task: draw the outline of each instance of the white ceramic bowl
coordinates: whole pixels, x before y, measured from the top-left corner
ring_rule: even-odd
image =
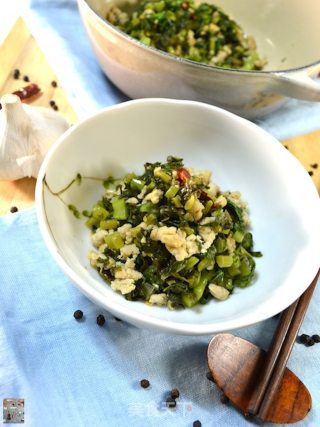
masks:
[[[42,234],[52,256],[80,290],[92,300],[115,315],[138,326],[184,334],[210,334],[245,326],[265,319],[283,310],[301,294],[311,282],[319,266],[320,240],[320,201],[315,187],[309,175],[295,158],[274,138],[257,126],[248,121],[216,107],[196,102],[159,99],[146,99],[126,102],[103,110],[74,126],[59,139],[46,156],[39,173],[36,190],[36,208]],[[219,183],[221,190],[239,190],[244,200],[248,200],[256,250],[263,251],[263,258],[257,258],[257,279],[252,285],[244,289],[237,289],[229,299],[223,302],[212,301],[206,305],[184,310],[172,311],[162,307],[149,306],[141,302],[131,302],[112,290],[89,264],[87,254],[92,248],[85,219],[76,219],[58,197],[51,194],[43,183],[44,176],[52,191],[60,191],[79,173],[83,176],[107,178],[110,174],[120,177],[127,172],[133,171],[142,173],[144,162],[164,161],[169,154],[184,158],[185,164],[195,168],[212,170],[214,182]],[[79,209],[90,209],[103,193],[103,186],[98,181],[85,180],[79,185],[73,185],[61,195],[66,204],[73,204]]]
[[[257,0],[205,0],[219,5],[237,21],[247,32],[255,37],[260,54],[268,59],[268,64],[264,71],[240,71],[208,66],[174,56],[145,45],[122,32],[102,18],[106,16],[106,10],[112,5],[122,5],[129,0],[78,0],[80,13],[96,56],[103,70],[113,83],[131,98],[162,97],[201,101],[222,107],[242,116],[252,119],[274,111],[286,102],[289,97],[313,101],[320,101],[320,80],[313,79],[320,72],[320,52],[319,48],[320,32],[319,18],[320,14],[320,2],[315,0],[279,0],[275,1]]]

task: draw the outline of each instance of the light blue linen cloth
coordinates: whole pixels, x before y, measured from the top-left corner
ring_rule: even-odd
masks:
[[[212,336],[194,337],[171,335],[139,329],[123,321],[119,321],[84,297],[54,263],[40,235],[34,209],[4,216],[0,220],[0,398],[25,398],[25,425],[29,427],[120,427],[124,426],[177,427],[191,427],[195,420],[200,420],[203,426],[247,427],[253,425],[229,404],[224,406],[220,401],[220,390],[206,378],[207,368],[206,350]],[[308,348],[300,344],[295,344],[288,366],[298,375],[308,388],[313,398],[313,408],[306,419],[296,425],[315,427],[320,426],[320,343]],[[234,332],[267,350],[278,321],[275,317],[256,325]],[[317,287],[301,331],[310,334],[317,332],[320,324],[320,287]],[[176,409],[167,409],[165,402],[171,388],[179,388],[180,395]],[[76,321],[72,316],[76,309],[81,309],[86,317],[81,321]],[[96,323],[96,317],[103,313],[107,322],[100,328]],[[140,379],[148,379],[151,385],[149,389],[140,388]]]
[[[24,212],[5,215],[0,220],[0,398],[25,398],[25,425],[29,427],[82,427],[162,426],[191,427],[194,420],[200,420],[203,426],[246,427],[252,425],[233,406],[220,404],[220,391],[206,378],[207,368],[206,350],[211,337],[188,337],[169,335],[140,329],[118,320],[85,298],[59,269],[48,253],[39,231],[34,208]],[[105,77],[96,62],[81,24],[75,1],[31,1],[25,12],[25,18],[81,117],[99,108],[127,100]],[[315,427],[320,426],[320,344],[309,348],[296,344],[288,366],[299,376],[309,389],[313,398],[313,409],[306,419],[297,425]],[[278,138],[287,137],[316,128],[320,110],[317,104],[292,101],[277,114],[263,120],[260,124]],[[234,332],[267,350],[278,320],[273,318],[256,325]],[[310,334],[319,332],[320,318],[320,288],[316,290],[301,331]],[[176,409],[167,409],[165,403],[170,390],[176,387],[181,393]],[[101,313],[106,316],[106,324],[100,328],[96,323],[96,316]],[[81,322],[73,319],[73,311],[81,309],[85,316]],[[143,377],[150,381],[151,387],[143,390],[138,383]]]

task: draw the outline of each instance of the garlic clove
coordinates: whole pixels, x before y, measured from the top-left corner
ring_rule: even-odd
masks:
[[[35,152],[34,154],[22,157],[16,159],[17,164],[21,170],[23,175],[27,177],[31,177],[33,173],[33,171],[35,167],[35,163],[37,160],[37,156]]]
[[[43,158],[46,153],[51,146],[70,126],[64,117],[60,114],[48,108],[42,107],[33,107],[28,105],[24,105],[24,110],[28,115],[32,123],[33,135],[32,134],[33,139],[37,141],[37,146],[40,153]]]
[[[34,107],[22,104],[20,98],[12,94],[8,94],[1,97],[2,110],[0,112],[0,180],[15,180],[24,177],[37,177],[43,159],[51,145],[69,128],[68,122],[58,113],[47,108],[41,107]]]

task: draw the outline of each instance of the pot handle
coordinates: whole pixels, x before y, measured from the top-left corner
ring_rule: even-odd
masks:
[[[277,91],[286,96],[302,100],[311,101],[320,101],[320,64],[318,64],[308,71],[304,70],[291,71],[279,72],[273,74],[275,84],[276,82]]]

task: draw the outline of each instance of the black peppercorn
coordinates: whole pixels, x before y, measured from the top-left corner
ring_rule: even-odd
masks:
[[[301,334],[299,337],[299,342],[303,344],[307,344],[309,341],[311,337],[309,335],[305,334]]]
[[[220,397],[220,399],[221,403],[225,404],[229,402],[229,398],[224,394],[223,393]]]
[[[176,400],[170,397],[168,398],[167,398],[166,402],[166,406],[169,408],[175,408],[176,406]]]
[[[319,343],[320,341],[320,336],[317,334],[313,334],[315,335],[311,335],[313,336],[311,337],[315,343]]]
[[[197,420],[193,422],[193,427],[201,427],[202,425],[200,421],[198,420]]]
[[[73,315],[76,320],[78,320],[82,319],[83,315],[83,312],[80,310],[76,310]]]
[[[19,69],[15,69],[13,72],[13,75],[14,79],[18,79],[20,76],[20,70]]]
[[[311,176],[313,176],[313,171],[308,171],[308,174]]]
[[[177,399],[180,395],[180,393],[178,389],[176,388],[175,388],[171,390],[170,394],[172,399]]]
[[[309,347],[309,346],[313,346],[315,343],[315,341],[310,337],[308,341],[305,345]]]
[[[211,371],[208,371],[206,374],[206,376],[208,380],[214,382],[214,379],[212,375]]]
[[[52,108],[55,104],[55,101],[54,100],[50,100],[50,102],[49,103]]]
[[[55,87],[53,88],[57,87],[57,82],[56,81],[52,81],[51,83],[52,87]]]
[[[113,318],[117,321],[121,321],[121,319],[116,317]]]
[[[105,323],[105,317],[101,314],[99,315],[98,315],[96,319],[96,323],[100,326],[103,326]]]
[[[55,103],[55,106],[54,104],[52,108],[56,111],[58,110],[58,107]]]
[[[23,79],[25,82],[29,82],[29,78],[26,74],[23,78]]]
[[[18,212],[18,208],[15,206],[14,206],[10,208],[10,212],[13,213]]]
[[[148,388],[150,386],[150,382],[146,379],[142,379],[140,382],[141,387],[144,388]]]

